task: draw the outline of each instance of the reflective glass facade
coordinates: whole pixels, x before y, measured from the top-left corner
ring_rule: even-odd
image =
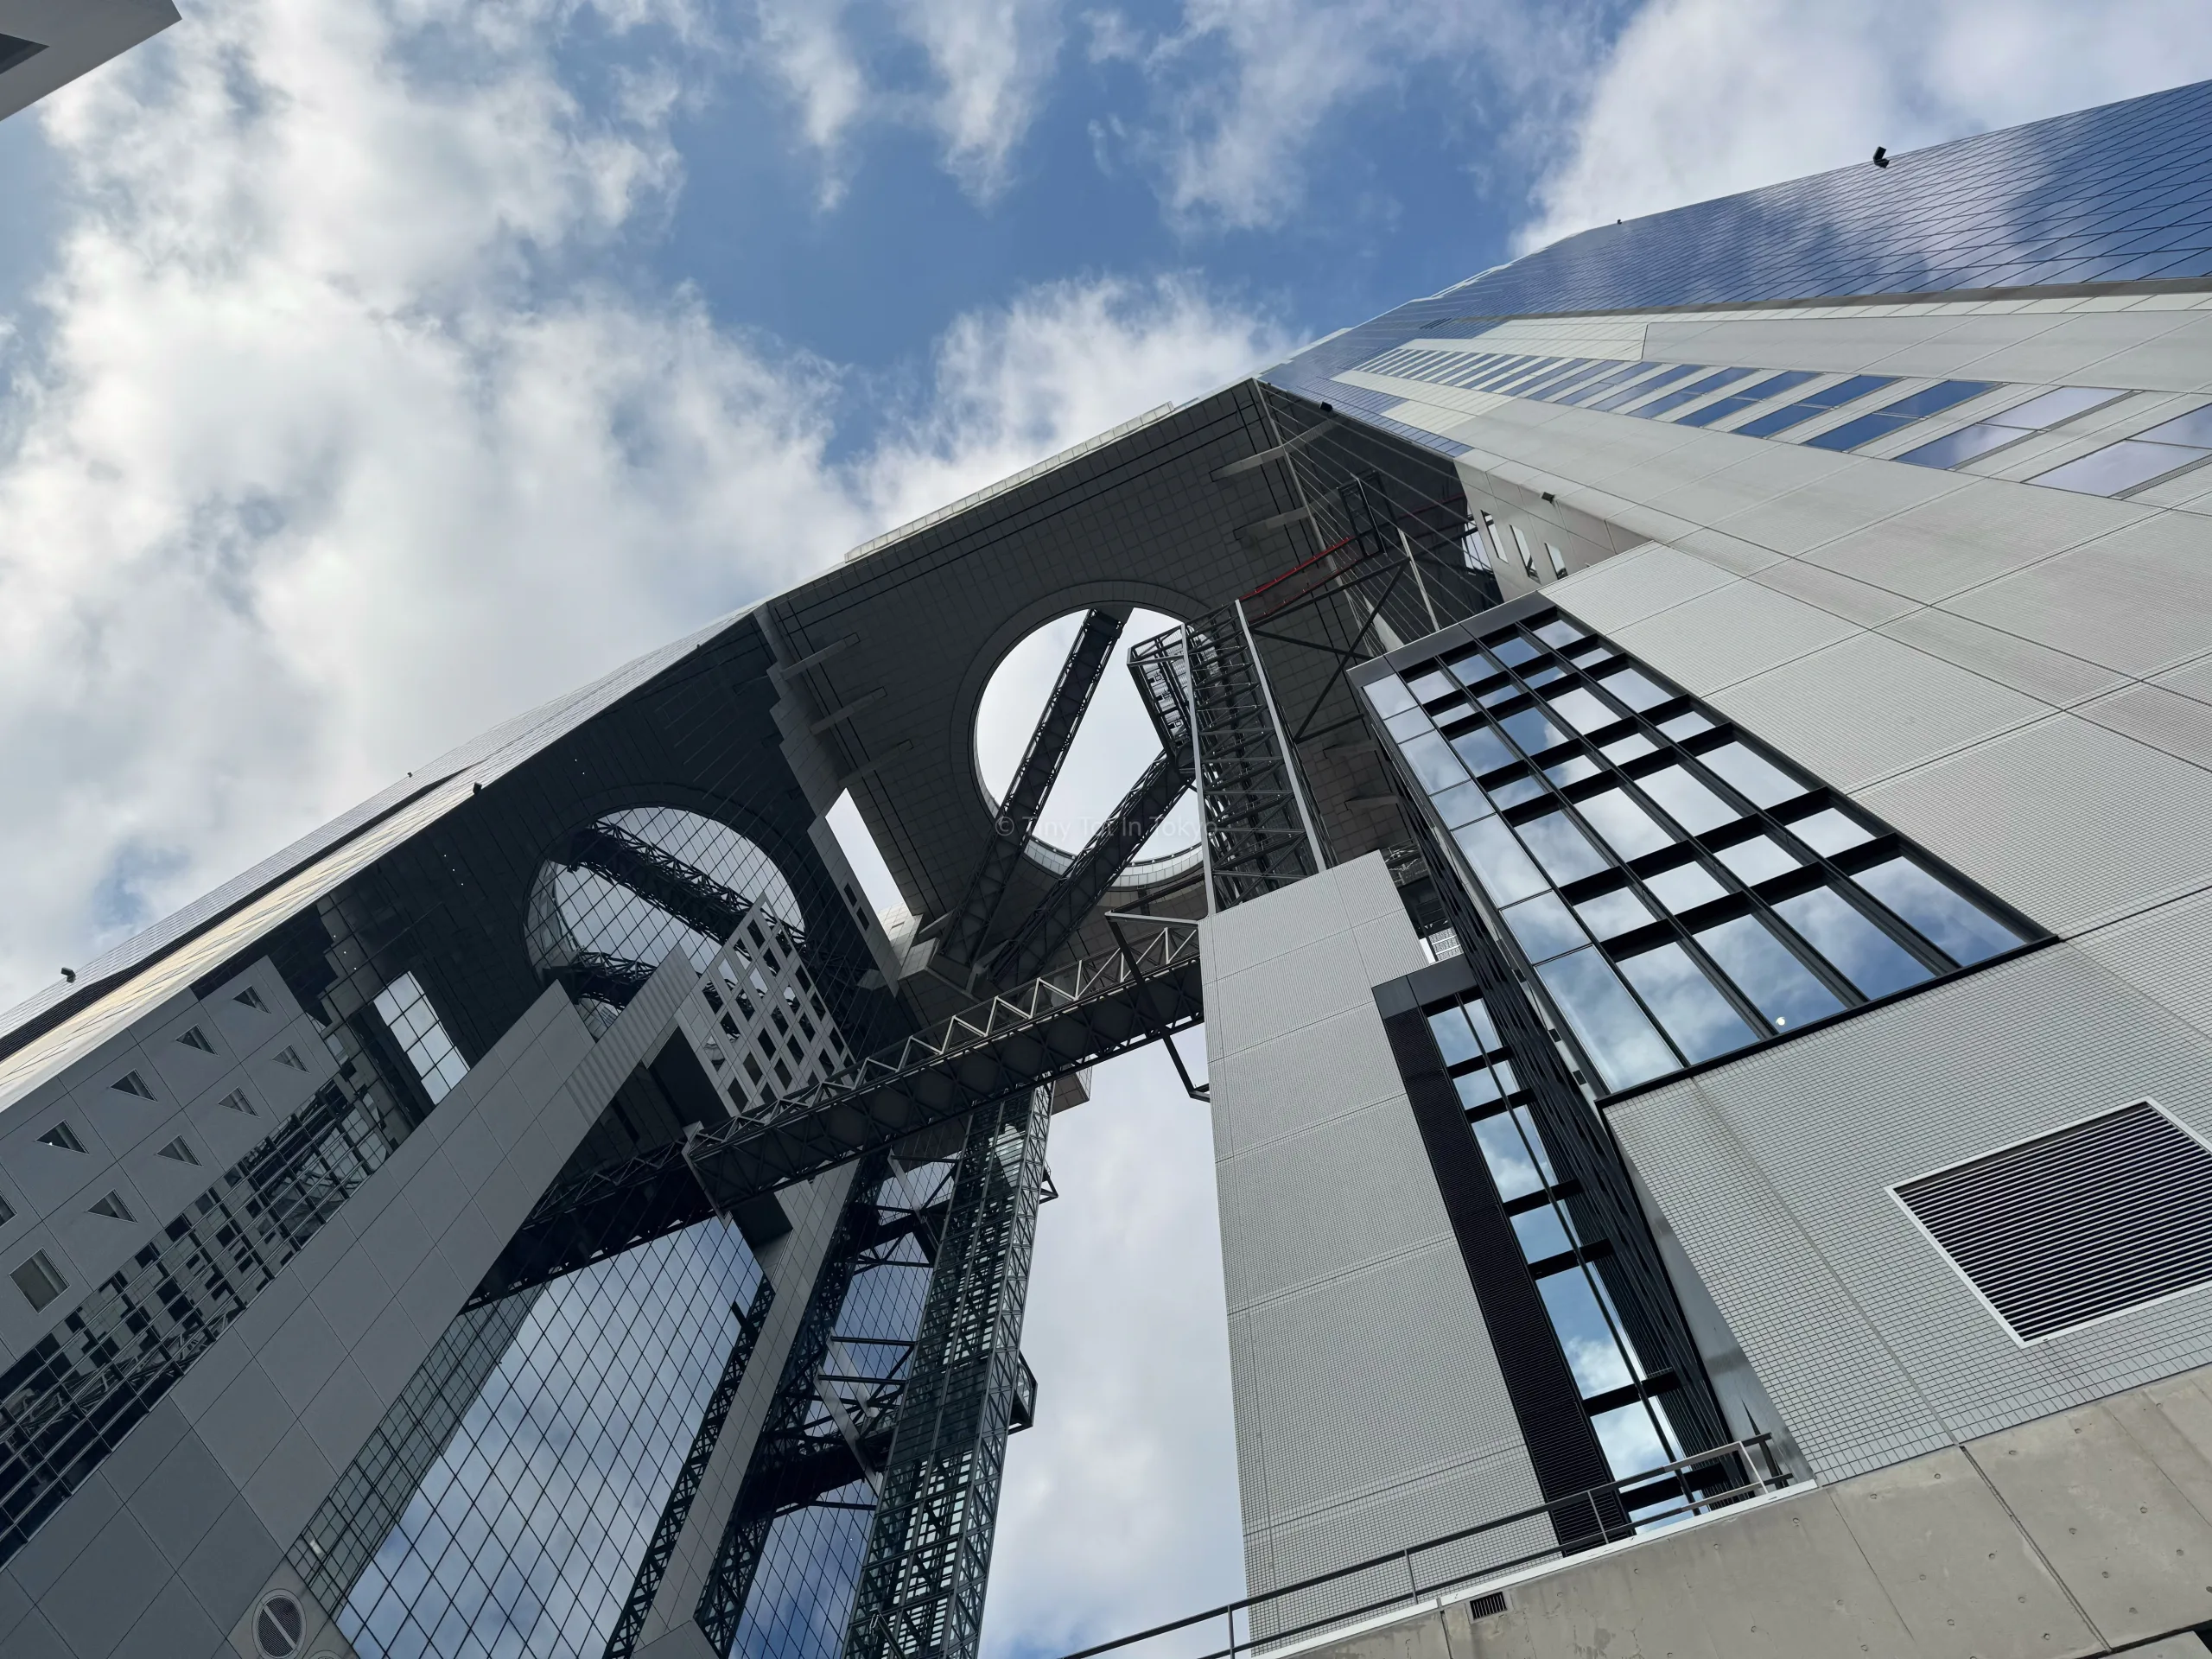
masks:
[[[1890,157],[1887,168],[1864,163],[1582,232],[1325,340],[1266,372],[1274,385],[1353,410],[1386,411],[1395,399],[1335,383],[1333,375],[1414,337],[1478,334],[1506,317],[2006,290],[2039,286],[2197,280],[2212,274],[2212,220],[2202,209],[2212,176],[2212,83],[2200,83]],[[1403,426],[1401,434],[1452,454],[1465,446]]]
[[[1565,1023],[1593,1090],[1616,1093],[1769,1041],[2025,947],[2040,931],[1948,870],[1599,637],[1541,606],[1517,623],[1494,624],[1475,639],[1440,637],[1433,657],[1360,678],[1373,715],[1509,943]]]
[[[639,1558],[759,1281],[759,1270],[736,1230],[713,1221],[598,1263],[544,1287],[346,1600],[337,1622],[365,1659],[598,1659],[631,1586]]]

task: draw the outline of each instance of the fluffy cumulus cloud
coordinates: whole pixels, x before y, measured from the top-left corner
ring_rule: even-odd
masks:
[[[1816,0],[1649,0],[1624,30],[1590,83],[1568,145],[1538,186],[1534,215],[1517,241],[1526,250],[1586,227],[1866,160],[1878,143],[1897,151],[2147,92],[2212,75],[2212,33],[2202,0],[2113,0],[2091,7],[2063,0],[1873,0],[1843,7]]]
[[[1116,8],[1087,13],[1092,59],[1129,61],[1143,70],[1155,98],[1141,124],[1116,128],[1113,141],[1154,170],[1167,213],[1188,228],[1279,229],[1307,207],[1309,165],[1319,145],[1357,142],[1357,114],[1421,96],[1449,141],[1516,153],[1539,145],[1603,39],[1608,7],[1599,0],[1535,5],[1511,0],[1448,0],[1414,5],[1402,0],[1185,0],[1176,28],[1148,35]]]
[[[841,199],[860,138],[872,125],[918,130],[931,137],[942,164],[975,200],[988,203],[1008,184],[1021,143],[1039,114],[1059,56],[1065,16],[1059,0],[754,0],[751,49],[799,114],[795,139],[814,153],[822,170],[824,206]]]
[[[682,185],[668,123],[687,93],[678,67],[700,50],[704,26],[683,0],[392,0],[358,4],[239,0],[212,9],[41,107],[64,192],[46,272],[16,308],[0,423],[0,850],[10,925],[0,936],[0,1001],[10,1001],[458,739],[714,615],[790,583],[865,536],[1160,400],[1197,393],[1265,358],[1274,336],[1192,284],[1097,282],[1039,289],[965,319],[942,340],[888,441],[830,461],[842,370],[722,327],[685,292],[606,276]],[[590,105],[563,83],[563,39],[624,35],[631,69]]]

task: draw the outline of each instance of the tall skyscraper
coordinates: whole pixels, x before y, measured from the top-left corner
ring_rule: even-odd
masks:
[[[1051,1125],[1097,1062],[1205,1023],[1250,1588],[1230,1629],[1269,1651],[1955,1655],[2202,1651],[2212,1601],[2212,83],[1589,232],[1332,337],[1252,379],[1135,421],[857,550],[826,573],[460,747],[0,1020],[0,1643],[8,1654],[973,1659],[1007,1439],[1051,1405],[1019,1345]],[[1106,677],[1142,699],[1159,749],[1087,840],[1058,845],[1039,816]],[[993,670],[1043,624],[1080,618],[1020,766],[995,791],[975,764],[975,717]],[[900,887],[904,912],[873,913],[824,817],[849,797]]]

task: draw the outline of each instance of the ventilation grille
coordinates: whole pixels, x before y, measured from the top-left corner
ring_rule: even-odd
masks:
[[[1899,1186],[1896,1195],[2022,1342],[2028,1342],[2212,1281],[2212,1152],[2147,1100]]]

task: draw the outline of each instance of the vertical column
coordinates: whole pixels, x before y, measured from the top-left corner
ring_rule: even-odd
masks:
[[[1007,1439],[1027,1378],[1019,1341],[1043,1176],[1049,1113],[1043,1091],[1033,1091],[973,1116],[943,1231],[844,1649],[846,1659],[973,1659],[976,1652]]]

